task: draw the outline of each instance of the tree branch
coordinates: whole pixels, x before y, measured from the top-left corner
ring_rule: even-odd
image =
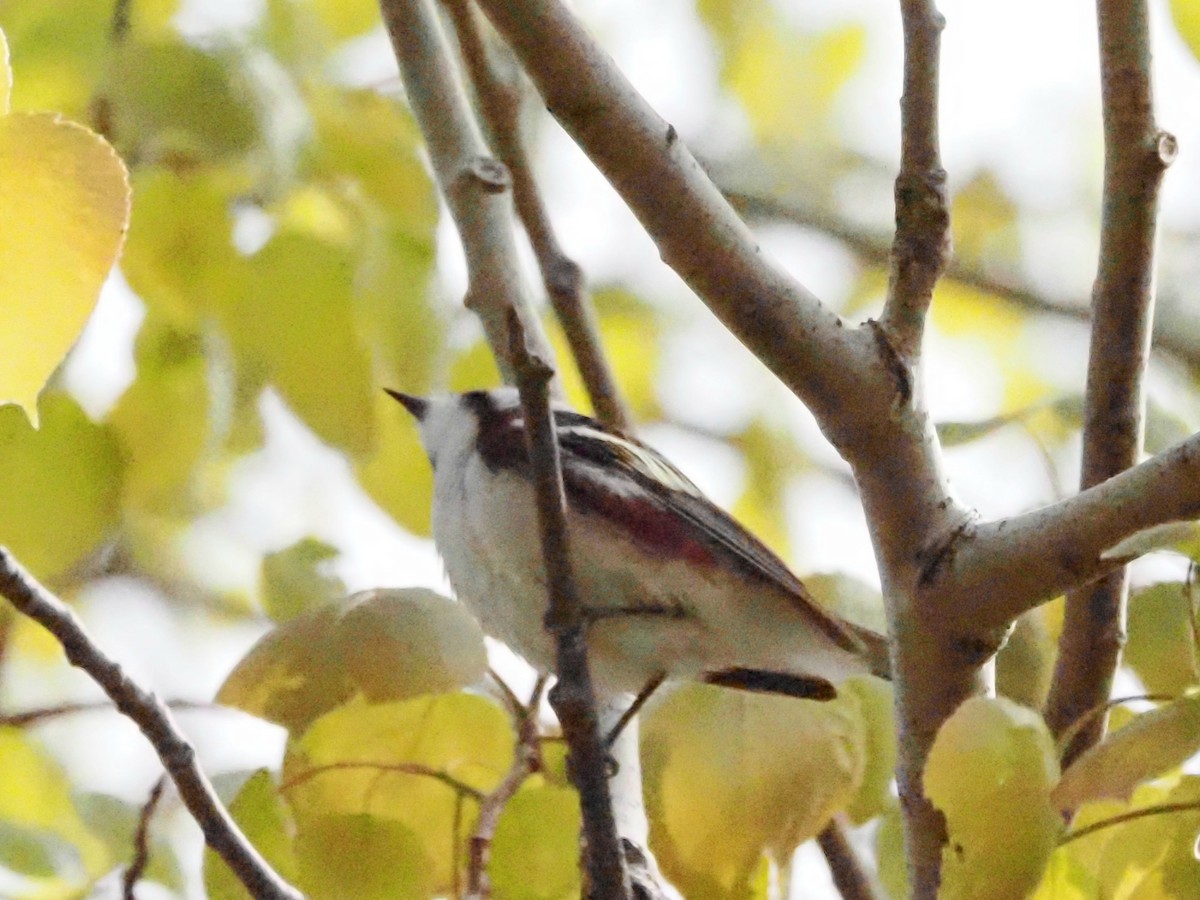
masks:
[[[469,284],[465,305],[479,316],[500,368],[507,381],[512,381],[506,320],[508,308],[532,311],[518,269],[512,224],[511,181],[507,168],[490,156],[467,105],[461,85],[439,23],[427,0],[381,0],[381,10],[400,68],[409,104],[423,133],[438,182],[461,238],[467,262]],[[531,324],[530,342],[545,359],[554,358],[535,315],[525,317]]]
[[[494,147],[512,176],[514,202],[540,268],[544,286],[562,326],[597,417],[609,427],[628,432],[632,424],[602,346],[595,313],[587,293],[582,268],[563,251],[551,223],[535,179],[523,137],[521,121],[522,97],[520,70],[512,64],[502,68],[492,61],[481,34],[479,17],[470,0],[443,0],[453,19],[462,54],[479,100],[481,112]]]
[[[254,897],[269,900],[301,900],[301,893],[284,881],[252,846],[223,807],[210,782],[197,763],[194,748],[179,729],[169,710],[156,695],[143,689],[127,675],[119,665],[96,646],[68,606],[41,586],[13,557],[6,548],[0,547],[0,591],[18,611],[40,623],[60,642],[71,664],[85,671],[103,689],[119,710],[136,724],[154,748],[190,813],[200,826],[207,844],[218,854]]]
[[[559,0],[479,0],[479,5],[502,34],[537,87],[551,112],[611,183],[657,245],[661,255],[733,333],[794,391],[825,422],[837,421],[840,401],[868,381],[878,387],[884,382],[873,343],[862,334],[843,327],[841,320],[806,290],[764,257],[755,239],[679,138],[679,134],[648,105],[604,52]]]
[[[938,80],[940,35],[945,23],[932,0],[901,0],[905,54],[903,95],[901,101],[901,163],[895,186],[896,234],[892,247],[888,297],[879,323],[894,349],[903,359],[915,359],[920,355],[924,324],[934,287],[950,253],[949,216],[945,171],[941,165],[938,147]]]
[[[526,435],[535,485],[539,526],[549,599],[544,624],[555,640],[557,683],[550,696],[569,748],[568,771],[579,793],[585,838],[586,896],[617,900],[630,897],[630,883],[618,837],[608,781],[608,764],[588,662],[586,624],[573,576],[567,540],[566,505],[557,438],[550,408],[548,389],[553,370],[525,346],[523,326],[515,309],[509,315],[510,351],[526,423]]]
[[[926,578],[932,592],[975,600],[948,610],[957,626],[966,631],[1004,626],[1025,611],[1064,592],[1100,577],[1128,560],[1101,559],[1103,552],[1134,533],[1165,522],[1200,518],[1200,433],[1152,458],[1070,498],[1038,510],[966,529],[955,542],[929,559]],[[1108,700],[1106,694],[1094,706]]]
[[[847,837],[843,821],[835,817],[817,837],[818,844],[827,862],[835,886],[844,900],[878,900],[879,894],[868,872],[864,869],[858,856]]]
[[[134,836],[134,855],[122,878],[122,900],[136,900],[135,888],[149,863],[150,851],[150,840],[149,835],[150,823],[164,790],[167,776],[163,775],[157,779],[140,811],[138,822]]]
[[[1154,125],[1148,19],[1145,0],[1098,0],[1105,153],[1105,170],[1099,263],[1093,294],[1092,332],[1086,393],[1081,488],[1096,485],[1134,464],[1141,453],[1145,410],[1142,384],[1149,351],[1154,292],[1154,261],[1158,191],[1165,169],[1175,157],[1175,141]],[[1051,730],[1058,734],[1087,711],[1108,699],[1124,639],[1127,580],[1123,567],[1097,583],[1068,596],[1056,667],[1045,714]],[[1100,717],[1078,732],[1063,754],[1065,764],[1103,737],[1106,718]]]

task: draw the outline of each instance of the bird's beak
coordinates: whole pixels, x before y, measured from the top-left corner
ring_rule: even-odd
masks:
[[[385,392],[405,407],[413,416],[418,422],[423,420],[428,408],[428,401],[424,398],[413,396],[386,388],[384,388]]]

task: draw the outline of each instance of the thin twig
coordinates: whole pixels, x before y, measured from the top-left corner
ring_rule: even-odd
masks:
[[[880,378],[869,343],[765,255],[754,235],[729,205],[686,146],[675,127],[655,112],[561,0],[477,0],[479,6],[506,40],[553,115],[613,186],[655,243],[662,258],[732,332],[822,418],[845,415],[846,406],[837,399]]]
[[[420,126],[439,183],[462,242],[469,274],[465,305],[479,316],[501,372],[511,381],[505,314],[509,308],[531,310],[518,265],[512,222],[511,179],[506,167],[490,155],[471,113],[439,21],[428,0],[380,0],[381,12],[398,62],[409,105]],[[536,318],[530,314],[530,342],[544,358],[551,359],[553,354]]]
[[[536,710],[545,682],[539,678],[539,685],[529,705],[517,722],[518,731],[513,764],[497,787],[481,800],[475,830],[471,837],[467,885],[467,897],[471,900],[489,897],[490,889],[486,877],[491,845],[501,815],[505,807],[527,778],[542,766],[539,739],[536,728],[536,715],[530,710]]]
[[[114,704],[108,701],[83,701],[36,708],[6,715],[0,716],[0,726],[21,728],[35,726],[59,717],[97,711],[116,711]],[[164,701],[166,707],[176,711],[201,710],[229,710],[229,708],[213,703],[178,700]]]
[[[451,15],[468,72],[475,87],[483,117],[495,149],[512,176],[514,202],[540,268],[544,286],[562,326],[597,417],[609,427],[628,432],[632,424],[601,343],[598,325],[580,266],[564,252],[549,219],[524,142],[521,121],[522,97],[520,72],[515,65],[507,67],[504,75],[491,60],[482,36],[478,14],[470,0],[443,0]]]
[[[1200,802],[1190,802],[1168,803],[1150,806],[1134,810],[1111,817],[1067,833],[1060,838],[1058,845],[1060,847],[1099,831],[1127,822],[1146,817],[1165,814],[1200,810]]]
[[[827,862],[835,886],[844,900],[877,900],[880,896],[869,874],[863,867],[862,863],[846,835],[844,818],[837,816],[817,836],[818,844]]]
[[[1149,30],[1145,0],[1097,0],[1105,147],[1105,168],[1099,261],[1093,294],[1092,327],[1085,406],[1081,489],[1100,484],[1135,464],[1141,454],[1144,424],[1143,378],[1147,366],[1153,313],[1157,202],[1162,176],[1176,153],[1174,138],[1160,131],[1154,123]],[[1109,696],[1124,640],[1127,576],[1123,566],[1094,584],[1068,594],[1055,671],[1046,708],[1047,723],[1056,735]],[[1062,755],[1065,765],[1103,738],[1106,718],[1098,717],[1078,731]]]
[[[1115,698],[1111,699],[1086,712],[1059,735],[1056,742],[1060,755],[1073,740],[1080,730],[1087,727],[1096,719],[1102,716],[1115,707],[1128,703],[1141,701],[1145,702],[1168,703],[1175,701],[1178,697],[1168,694],[1158,694],[1149,693]]]
[[[509,312],[510,349],[526,423],[526,433],[536,493],[539,526],[549,594],[545,624],[556,643],[556,670],[559,681],[550,696],[569,748],[568,768],[571,779],[579,793],[585,838],[586,895],[613,900],[630,897],[630,884],[617,834],[607,775],[608,766],[587,654],[586,624],[571,568],[567,535],[564,492],[558,444],[549,403],[549,385],[553,370],[526,347],[523,326],[515,309]]]
[[[122,713],[134,722],[150,742],[176,786],[183,802],[200,826],[206,842],[256,898],[299,900],[301,894],[281,878],[245,837],[221,803],[206,775],[197,764],[195,750],[175,722],[171,712],[156,695],[140,687],[116,662],[105,654],[93,641],[69,607],[41,586],[13,557],[7,549],[0,546],[0,591],[21,613],[37,621],[59,640],[71,664],[84,670],[101,687]]]
[[[901,102],[901,163],[895,186],[896,234],[892,249],[888,294],[880,322],[896,354],[907,362],[920,356],[924,324],[935,285],[949,258],[949,207],[946,188],[946,173],[941,164],[938,146],[938,86],[940,35],[945,23],[932,0],[901,0],[904,41],[904,87]]]
[[[157,779],[141,809],[134,837],[134,853],[133,858],[122,879],[123,894],[124,900],[136,900],[134,889],[144,872],[149,862],[150,851],[149,842],[149,831],[150,823],[167,783],[167,776],[164,774]]]
[[[891,240],[885,233],[852,224],[810,202],[797,198],[781,199],[751,190],[727,186],[722,189],[733,206],[748,219],[781,221],[828,235],[846,247],[864,264],[883,265],[889,260]],[[1090,304],[1083,298],[1051,295],[1033,285],[1013,267],[981,262],[952,255],[948,261],[942,281],[951,281],[1004,301],[1027,311],[1083,322],[1090,321]],[[1167,354],[1192,367],[1200,366],[1200,348],[1192,328],[1181,327],[1177,317],[1157,320],[1153,330],[1152,345],[1155,350]]]

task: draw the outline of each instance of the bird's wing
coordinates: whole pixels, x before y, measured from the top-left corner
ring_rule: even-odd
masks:
[[[569,502],[581,511],[597,513],[614,521],[662,554],[680,556],[699,562],[715,562],[717,553],[752,578],[763,580],[783,591],[810,622],[838,645],[851,652],[863,652],[863,643],[850,626],[819,605],[781,559],[728,514],[709,500],[694,483],[655,450],[627,436],[613,434],[588,417],[559,410],[555,416],[563,462],[564,480]]]

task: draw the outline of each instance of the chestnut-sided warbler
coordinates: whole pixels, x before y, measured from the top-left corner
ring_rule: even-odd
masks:
[[[707,498],[687,477],[653,449],[588,417],[557,406],[553,412],[560,446],[572,567],[589,625],[588,644],[593,680],[601,694],[636,693],[664,678],[687,679],[820,699],[832,698],[841,679],[866,672],[889,678],[886,640],[880,635],[842,619],[817,604],[800,581],[774,553]],[[479,620],[485,632],[509,646],[542,672],[552,672],[556,653],[542,621],[547,607],[546,580],[521,407],[516,389],[504,388],[425,399],[389,391],[414,416],[434,473],[433,534],[454,591]]]

